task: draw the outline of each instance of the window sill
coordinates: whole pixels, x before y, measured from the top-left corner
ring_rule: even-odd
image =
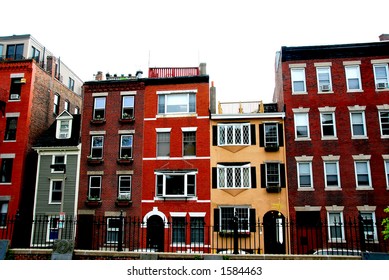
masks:
[[[332,140],[338,140],[338,138],[334,136],[322,136],[321,140],[323,141]]]
[[[115,205],[118,207],[128,207],[132,205],[132,201],[130,200],[118,200],[118,198],[115,202]]]
[[[280,193],[281,191],[281,187],[279,186],[266,186],[266,191],[269,193]]]
[[[88,165],[99,165],[103,163],[104,161],[103,159],[95,158],[88,158],[87,161]]]
[[[101,200],[86,200],[85,203],[86,206],[92,208],[96,208],[101,206],[102,202]]]
[[[133,123],[135,122],[135,118],[120,118],[119,121],[119,123]]]
[[[292,92],[292,95],[308,95],[308,92]]]
[[[194,196],[179,196],[175,197],[171,196],[157,196],[153,198],[155,199],[153,200],[158,201],[164,200],[162,201],[169,200],[181,200],[189,201],[187,200],[193,201],[194,199],[194,201],[198,200],[198,197]]]
[[[196,117],[199,115],[196,113],[172,113],[170,114],[158,114],[157,113],[156,118],[169,118],[186,117]]]
[[[304,191],[302,192],[307,191],[315,191],[315,189],[313,188],[307,187],[303,188],[305,187],[298,187],[298,191]]]
[[[347,93],[362,93],[365,91],[363,90],[347,90]]]
[[[13,143],[17,142],[16,139],[14,140],[3,140],[4,143]]]
[[[264,148],[266,152],[275,152],[279,151],[279,146],[277,145],[275,146],[265,146],[265,148]]]
[[[328,191],[342,191],[342,188],[340,187],[325,187],[325,189],[323,190]]]
[[[96,125],[98,125],[105,124],[106,120],[104,119],[94,119],[90,120],[90,123]]]
[[[378,92],[385,92],[389,91],[389,88],[379,89],[376,88],[375,91]]]
[[[133,163],[133,159],[129,158],[130,159],[122,158],[118,158],[117,161],[118,164],[128,165]]]
[[[371,191],[375,189],[372,187],[358,187],[357,185],[356,190],[362,190],[362,191],[366,190]]]
[[[352,136],[351,139],[354,140],[367,140],[370,139],[366,136]]]
[[[329,94],[334,94],[334,91],[318,91],[317,94],[324,94],[322,95]]]
[[[308,138],[295,138],[295,141],[311,141],[311,138],[307,137]]]

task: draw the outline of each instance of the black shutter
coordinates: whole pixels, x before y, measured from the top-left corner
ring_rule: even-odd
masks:
[[[279,145],[280,147],[284,146],[283,131],[283,124],[279,123],[278,126],[278,139]]]
[[[212,125],[212,144],[213,146],[217,146],[218,144],[218,128],[215,124],[213,127]]]
[[[219,228],[220,226],[219,222],[220,218],[220,210],[219,208],[215,208],[214,211],[214,232],[219,232]]]
[[[261,188],[266,188],[266,168],[265,164],[261,164],[260,168],[261,174],[260,173],[261,179]]]
[[[280,179],[281,187],[284,188],[286,187],[286,181],[285,168],[285,164],[280,164]]]
[[[264,147],[264,139],[265,137],[264,124],[260,124],[259,127],[260,141],[259,145],[261,146],[259,147]]]
[[[252,208],[253,209],[249,209],[250,213],[250,222],[249,220],[250,226],[250,232],[256,232],[256,209]]]
[[[212,167],[212,187],[213,189],[217,189],[217,167]]]
[[[250,131],[251,137],[251,145],[256,145],[256,139],[255,126],[256,125],[252,124],[250,126],[251,133]]]
[[[251,188],[257,188],[256,171],[256,167],[254,166],[252,167],[251,168]]]

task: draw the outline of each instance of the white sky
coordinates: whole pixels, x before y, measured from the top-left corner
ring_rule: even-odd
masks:
[[[323,1],[305,0],[279,0],[271,1],[249,0],[199,0],[195,1],[175,0],[92,0],[19,0],[15,3],[7,1],[1,5],[0,36],[30,34],[75,72],[84,81],[93,80],[97,71],[113,74],[134,74],[138,70],[142,70],[147,78],[148,67],[188,67],[198,66],[200,62],[205,62],[210,79],[216,85],[218,101],[258,101],[271,102],[274,88],[274,68],[275,54],[283,46],[294,46],[370,42],[379,41],[378,36],[389,31],[388,13],[389,7],[389,0],[352,1],[332,0]]]

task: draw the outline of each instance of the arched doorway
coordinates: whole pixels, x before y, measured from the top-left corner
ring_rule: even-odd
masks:
[[[155,251],[159,252],[163,252],[164,250],[164,222],[160,216],[157,215],[153,215],[147,219],[147,249],[155,250]]]
[[[285,225],[285,217],[280,212],[276,211],[268,211],[264,216],[263,222],[264,232],[264,254],[286,254]]]

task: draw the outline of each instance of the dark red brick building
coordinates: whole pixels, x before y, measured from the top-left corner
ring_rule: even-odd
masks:
[[[376,245],[382,241],[380,220],[384,215],[383,209],[389,205],[389,74],[388,70],[389,58],[389,41],[366,43],[318,46],[282,47],[276,58],[276,86],[274,100],[286,112],[285,129],[290,218],[299,225],[312,226],[321,223],[327,223],[329,229],[324,242],[336,243],[346,243],[350,238],[344,228],[349,218],[358,221],[358,217],[364,221],[363,234],[365,239]],[[308,244],[307,239],[314,238],[303,233],[299,242]],[[313,249],[306,247],[306,251]]]

